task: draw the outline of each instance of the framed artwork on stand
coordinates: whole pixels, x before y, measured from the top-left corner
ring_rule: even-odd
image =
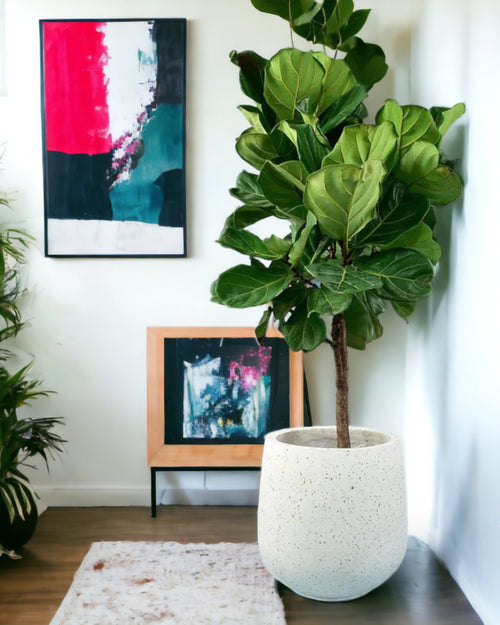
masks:
[[[185,215],[185,75],[186,19],[113,19],[108,20],[40,20],[45,224],[45,255],[55,257],[79,256],[148,257],[186,256]]]
[[[302,352],[292,352],[279,332],[271,327],[262,345],[257,342],[253,328],[217,327],[201,328],[149,327],[147,331],[147,419],[148,461],[149,467],[192,468],[260,468],[265,433],[273,430],[304,425]]]

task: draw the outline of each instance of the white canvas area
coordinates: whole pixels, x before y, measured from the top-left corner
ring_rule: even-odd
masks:
[[[184,230],[180,227],[168,227],[134,221],[78,220],[64,219],[48,219],[47,224],[47,236],[50,243],[49,255],[181,255],[185,254],[184,243]]]

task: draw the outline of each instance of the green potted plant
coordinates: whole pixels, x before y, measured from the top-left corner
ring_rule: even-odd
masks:
[[[389,305],[406,321],[420,299],[428,295],[441,250],[434,237],[435,208],[458,199],[462,192],[462,181],[442,151],[441,142],[446,131],[465,111],[464,105],[427,108],[387,100],[370,124],[364,121],[368,113],[364,102],[372,86],[386,74],[387,67],[382,49],[357,37],[370,11],[354,9],[353,0],[251,0],[256,9],[285,18],[291,30],[316,45],[311,50],[281,49],[268,61],[252,51],[231,52],[231,60],[239,67],[241,89],[255,103],[239,107],[251,125],[236,141],[236,151],[255,171],[242,171],[231,194],[242,203],[227,219],[218,242],[249,257],[249,262],[225,270],[212,285],[212,301],[235,308],[267,305],[255,333],[261,339],[273,317],[291,349],[309,351],[326,342],[332,349],[336,378],[336,427],[268,434],[264,448],[259,511],[259,541],[265,564],[277,578],[306,596],[331,600],[350,598],[364,594],[385,580],[401,562],[406,542],[406,516],[404,494],[389,496],[383,485],[391,464],[398,488],[403,488],[400,451],[393,437],[349,427],[348,405],[348,347],[359,349],[382,335],[381,315]],[[329,498],[324,494],[285,515],[283,506],[298,486],[288,481],[293,472],[288,463],[303,447],[306,451],[294,463],[302,468],[311,464],[312,448],[319,449],[317,477],[301,472],[293,477],[300,483],[323,482],[331,495],[332,488],[357,511],[361,498],[369,499],[368,511],[355,515],[340,514],[338,497],[316,518],[306,512]],[[342,587],[346,578],[359,579],[379,556],[389,562],[369,580]],[[250,227],[263,220],[282,225],[265,239],[257,236]],[[299,529],[275,518],[302,519],[304,537],[298,538]],[[377,519],[379,534],[358,535]],[[376,457],[392,446],[393,459],[388,464]],[[393,501],[383,517],[376,511],[386,499]],[[314,535],[323,546],[313,553],[309,541]],[[342,539],[326,549],[324,543],[334,533]],[[331,529],[334,516],[341,518],[341,528]],[[352,457],[362,474],[353,478]],[[345,526],[352,525],[353,539],[346,539]],[[341,579],[326,579],[335,567]],[[297,574],[288,570],[302,566],[308,569]],[[371,484],[365,479],[370,473],[379,480]],[[358,483],[366,486],[364,493],[356,492]],[[390,533],[394,516],[400,523]],[[367,469],[368,455],[376,465]],[[281,552],[285,562],[274,562]],[[353,560],[359,569],[348,569]]]
[[[64,441],[53,429],[62,423],[62,419],[57,417],[45,417],[35,418],[20,416],[18,410],[38,397],[47,395],[47,391],[42,390],[39,381],[29,378],[30,363],[12,372],[9,363],[14,353],[2,346],[0,352],[0,553],[10,553],[27,542],[33,533],[38,517],[34,490],[24,472],[30,458],[39,454],[48,464],[48,453],[61,452]],[[15,337],[24,326],[19,308],[19,300],[24,291],[19,283],[19,269],[26,259],[25,252],[31,237],[21,230],[8,227],[4,224],[0,232],[0,343]],[[4,196],[0,201],[0,206],[4,209],[10,206]]]

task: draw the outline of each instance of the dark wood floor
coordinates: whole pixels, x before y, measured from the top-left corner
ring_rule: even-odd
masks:
[[[41,516],[35,535],[22,551],[22,559],[14,561],[4,557],[0,558],[0,625],[48,625],[68,589],[74,573],[93,541],[106,540],[170,540],[182,542],[252,542],[256,540],[256,508],[234,507],[200,507],[160,506],[156,518],[151,518],[149,508],[50,508]],[[385,584],[362,599],[346,603],[323,603],[301,598],[284,588],[280,589],[284,601],[288,625],[427,625],[481,625],[480,621],[458,588],[423,543],[412,539],[405,559],[399,571]]]

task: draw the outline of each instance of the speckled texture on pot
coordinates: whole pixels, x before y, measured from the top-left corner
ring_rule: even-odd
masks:
[[[265,439],[258,512],[258,542],[264,565],[274,577],[302,596],[325,601],[344,601],[363,596],[386,581],[400,565],[406,551],[407,529],[407,513],[403,463],[399,440],[393,436],[362,428],[351,428],[352,447],[348,449],[318,446],[325,434],[332,440],[335,435],[335,427],[292,428],[269,433]],[[303,436],[314,439],[307,445],[300,444]]]

